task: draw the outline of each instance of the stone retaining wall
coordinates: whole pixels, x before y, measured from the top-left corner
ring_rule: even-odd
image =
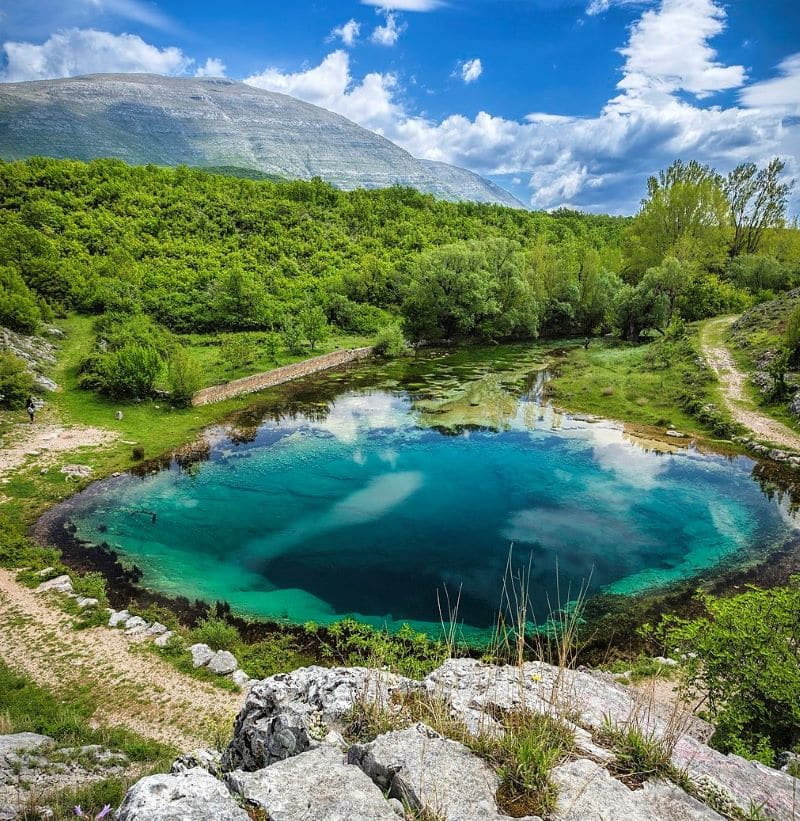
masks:
[[[364,359],[372,355],[373,347],[363,347],[354,349],[340,350],[250,376],[200,390],[194,396],[192,402],[194,406],[204,405],[255,392],[328,369]]]

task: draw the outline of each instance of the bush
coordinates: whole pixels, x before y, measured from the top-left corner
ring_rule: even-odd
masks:
[[[292,319],[290,318],[285,321],[283,328],[283,340],[285,345],[291,354],[298,355],[305,353],[304,337],[302,328]]]
[[[185,407],[190,405],[193,396],[202,386],[203,380],[201,368],[189,355],[185,349],[179,346],[174,349],[170,356],[168,363],[168,376],[171,399],[176,406]]]
[[[387,325],[380,330],[377,335],[374,342],[374,350],[377,355],[385,357],[392,357],[399,356],[406,348],[407,343],[401,329],[398,325]]]
[[[191,632],[191,642],[206,644],[214,650],[225,650],[232,651],[236,649],[241,642],[241,638],[237,628],[221,619],[213,617],[209,617],[199,622]]]
[[[126,344],[121,348],[106,355],[100,364],[101,390],[113,398],[124,398],[145,397],[150,395],[163,368],[163,361],[155,348],[132,342]]]
[[[235,370],[253,362],[255,358],[256,352],[254,347],[246,336],[238,335],[231,335],[224,338],[221,342],[219,351],[222,361],[227,364],[230,369]]]
[[[303,655],[296,643],[294,637],[288,634],[274,634],[268,638],[253,644],[241,645],[238,649],[236,655],[241,668],[254,678],[261,679],[280,673],[289,672],[298,668],[313,664],[314,660]]]
[[[670,652],[674,650],[687,655],[685,686],[707,692],[710,715],[717,727],[711,744],[724,752],[733,752],[772,765],[777,752],[796,748],[800,741],[800,578],[793,577],[788,586],[767,590],[751,587],[745,593],[723,598],[703,594],[699,599],[706,613],[699,618],[688,620],[666,615],[654,634]]]
[[[18,357],[6,351],[0,351],[0,406],[12,409],[23,408],[34,387],[34,379],[27,370],[24,361]]]

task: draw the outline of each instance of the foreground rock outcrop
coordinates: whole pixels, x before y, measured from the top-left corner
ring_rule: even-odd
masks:
[[[537,662],[517,667],[498,667],[465,658],[447,662],[420,682],[375,669],[308,667],[255,683],[235,723],[233,738],[221,758],[199,751],[178,761],[170,775],[152,776],[133,785],[117,815],[118,821],[190,821],[212,818],[239,820],[251,816],[276,821],[390,821],[398,818],[446,821],[497,821],[510,815],[500,796],[501,775],[488,759],[477,754],[478,740],[499,737],[509,716],[542,714],[557,717],[575,742],[548,773],[556,795],[545,817],[562,821],[710,821],[723,818],[752,818],[754,808],[771,821],[794,819],[800,799],[800,782],[786,773],[713,750],[705,744],[710,728],[704,722],[670,713],[605,675],[583,670],[565,670]],[[609,728],[623,732],[632,726],[670,752],[673,766],[652,777],[620,778]],[[413,706],[425,705],[433,727],[415,717]],[[460,727],[461,740],[448,737],[448,728]],[[531,821],[539,816],[514,813]]]

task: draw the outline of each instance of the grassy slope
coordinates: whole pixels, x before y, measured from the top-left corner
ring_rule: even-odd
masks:
[[[703,379],[703,368],[698,362],[697,326],[689,326],[686,347],[653,367],[651,345],[634,346],[613,340],[593,340],[588,350],[579,347],[568,350],[552,384],[554,403],[569,410],[583,412],[638,425],[659,428],[675,428],[685,433],[705,437],[711,434],[710,429],[681,406],[681,395],[689,378],[703,382],[699,388],[703,401],[722,407],[721,396],[715,379]]]

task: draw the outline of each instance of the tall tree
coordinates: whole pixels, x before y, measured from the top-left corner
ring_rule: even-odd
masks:
[[[677,160],[668,167],[649,179],[647,184],[648,196],[642,200],[642,206],[631,227],[628,237],[628,251],[632,273],[640,275],[648,269],[659,265],[668,256],[676,257],[683,262],[694,263],[704,267],[719,267],[725,259],[725,233],[728,220],[728,205],[723,189],[723,179],[713,169],[696,161],[685,162]]]
[[[743,253],[754,254],[758,251],[765,228],[781,227],[784,220],[788,196],[795,181],[784,183],[779,180],[785,168],[785,162],[775,157],[767,167],[759,170],[755,163],[742,163],[730,172],[725,182],[724,190],[729,203],[731,220],[734,232],[729,251],[731,258]]]

